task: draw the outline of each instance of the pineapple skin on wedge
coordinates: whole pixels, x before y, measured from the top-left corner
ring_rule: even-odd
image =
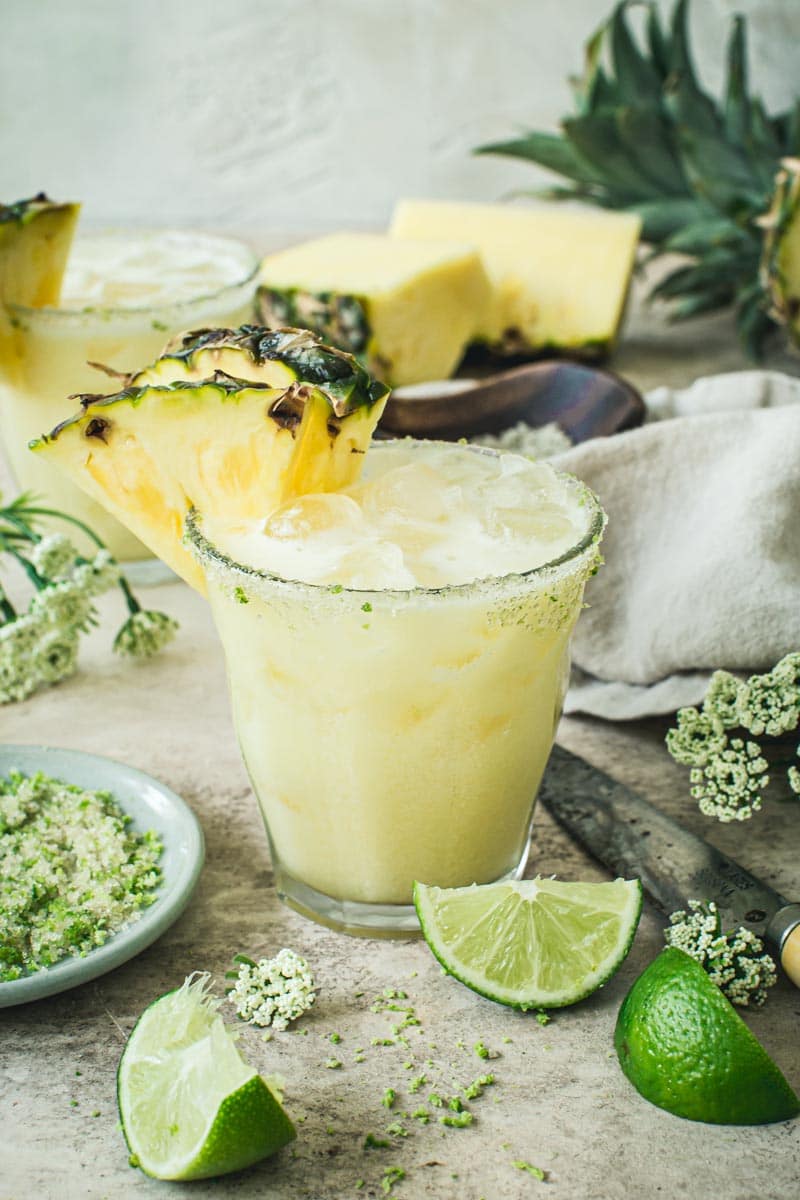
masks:
[[[43,192],[37,196],[8,205],[0,205],[0,299],[6,303],[34,307],[58,304],[63,277],[81,206],[74,203],[57,203],[50,201]]]
[[[238,331],[200,331],[186,335],[152,366],[134,378],[151,377],[162,382],[133,383],[113,395],[80,397],[82,410],[30,445],[32,449],[62,467],[78,485],[128,526],[157,555],[200,592],[206,590],[200,569],[182,542],[184,518],[190,508],[232,522],[263,518],[292,495],[341,489],[358,479],[364,454],[388,396],[388,389],[372,380],[350,357],[320,346],[307,331],[283,330],[267,344],[285,357],[263,360],[264,373],[294,374],[288,387],[238,377],[213,367],[214,355],[241,372],[259,367],[254,350],[269,331],[244,326]],[[302,371],[296,357],[302,352],[313,364]],[[210,369],[209,379],[188,377]]]

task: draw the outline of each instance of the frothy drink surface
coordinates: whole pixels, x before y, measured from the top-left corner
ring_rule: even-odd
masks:
[[[348,588],[384,590],[439,587],[529,571],[557,559],[581,541],[587,530],[588,514],[574,488],[547,465],[509,454],[477,453],[472,448],[408,441],[375,445],[367,456],[360,483],[344,492],[306,495],[289,501],[260,521],[230,528],[206,519],[205,528],[210,539],[234,560],[287,579],[311,583],[336,583]]]

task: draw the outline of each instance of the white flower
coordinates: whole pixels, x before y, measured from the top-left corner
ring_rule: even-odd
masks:
[[[40,619],[30,615],[24,615],[0,626],[0,703],[9,703],[24,699],[34,691],[41,681],[38,666],[35,661],[35,648],[46,626]]]
[[[290,1023],[312,1007],[316,997],[314,980],[306,960],[291,950],[284,947],[274,959],[262,959],[257,963],[237,955],[238,972],[233,975],[236,981],[228,994],[228,999],[233,1003],[240,1018],[260,1027],[270,1026],[279,1031],[285,1030]]]
[[[92,614],[91,594],[75,580],[64,580],[50,585],[37,592],[31,604],[30,611],[32,615],[39,616],[57,626],[85,630]]]
[[[78,564],[72,575],[74,581],[92,595],[98,595],[109,590],[119,582],[121,573],[120,566],[106,548],[99,550],[91,562]]]
[[[42,537],[40,541],[34,544],[30,552],[30,560],[39,575],[46,579],[53,580],[67,575],[77,556],[77,550],[69,539],[61,533],[53,533]]]
[[[74,673],[77,665],[78,651],[78,631],[58,628],[49,628],[36,646],[33,666],[42,683],[56,683]]]
[[[135,657],[148,657],[155,654],[172,640],[178,628],[177,622],[166,614],[150,610],[139,610],[131,615],[119,631],[114,642],[114,648],[117,652]]]

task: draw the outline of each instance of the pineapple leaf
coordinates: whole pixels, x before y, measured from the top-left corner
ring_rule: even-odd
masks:
[[[673,299],[697,292],[704,294],[710,290],[719,292],[729,282],[733,286],[741,275],[739,262],[727,254],[719,252],[711,252],[693,265],[678,268],[669,274],[654,287],[651,294],[662,299]]]
[[[662,194],[660,189],[639,167],[631,157],[628,149],[620,139],[615,114],[604,112],[567,119],[563,122],[564,131],[579,153],[594,169],[601,173],[608,189],[628,198],[630,202],[656,198]]]
[[[631,35],[626,18],[627,0],[622,0],[615,9],[609,23],[611,58],[619,92],[625,96],[636,97],[637,102],[659,104],[662,91],[662,80],[651,62],[642,54]]]
[[[675,114],[678,121],[688,122],[690,126],[713,136],[722,136],[721,123],[714,102],[699,88],[690,53],[687,26],[688,0],[678,0],[672,17],[672,36],[670,44],[670,60],[666,91],[667,104],[672,94],[679,98],[678,110]]]
[[[791,110],[774,120],[779,131],[778,135],[782,142],[782,155],[795,156],[800,155],[800,99],[798,99]]]
[[[723,217],[712,216],[684,226],[666,239],[663,244],[663,250],[701,256],[709,247],[723,246],[728,250],[734,248],[740,253],[750,247],[758,257],[759,243],[739,226]]]
[[[766,298],[760,286],[752,285],[739,294],[739,303],[736,314],[736,322],[737,330],[745,351],[750,358],[758,362],[763,361],[765,344],[769,337],[777,331],[778,326],[765,309]]]
[[[744,18],[736,15],[728,49],[727,85],[724,107],[724,119],[727,136],[735,143],[745,143],[750,137],[750,103],[747,91],[747,73]]]
[[[669,72],[670,66],[670,47],[659,18],[658,10],[654,4],[649,4],[647,14],[646,29],[648,44],[653,62],[663,81]]]
[[[584,185],[602,182],[602,176],[583,160],[569,141],[557,134],[532,131],[519,138],[508,142],[487,144],[475,149],[474,154],[498,154],[526,159]]]
[[[659,194],[667,196],[685,196],[690,192],[681,162],[673,148],[670,128],[657,107],[648,105],[619,108],[616,114],[617,129],[621,141],[648,179],[658,188]]]
[[[658,200],[648,201],[628,206],[629,211],[637,212],[643,220],[642,236],[645,241],[653,243],[656,248],[656,253],[660,253],[663,241],[686,225],[708,219],[714,210],[694,197],[679,198],[667,197]]]
[[[729,307],[735,294],[734,290],[730,286],[715,291],[695,293],[673,303],[670,309],[669,318],[671,322],[678,323],[702,314],[720,310]]]
[[[602,110],[614,110],[621,101],[620,92],[615,83],[602,69],[598,67],[588,84],[580,115],[585,115]]]

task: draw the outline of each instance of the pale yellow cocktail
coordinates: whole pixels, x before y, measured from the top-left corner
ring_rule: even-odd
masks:
[[[107,391],[109,378],[90,364],[100,363],[125,373],[155,359],[171,334],[209,324],[236,325],[250,318],[257,263],[250,248],[234,240],[193,233],[170,231],[128,231],[79,236],[72,247],[58,307],[32,308],[10,305],[10,340],[0,356],[0,430],[3,446],[20,489],[32,492],[48,506],[64,511],[90,524],[119,560],[135,560],[152,555],[131,533],[52,466],[28,452],[28,442],[56,424],[64,415],[65,396],[71,393]]]
[[[291,904],[325,922],[357,932],[399,932],[416,927],[410,896],[413,880],[446,887],[486,882],[523,871],[534,799],[552,745],[567,682],[570,633],[580,610],[586,578],[596,567],[604,517],[595,499],[582,484],[526,459],[450,444],[405,441],[372,444],[360,482],[342,493],[300,496],[261,521],[227,527],[209,515],[190,519],[189,539],[205,571],[213,612],[225,649],[238,738],[268,830],[279,893]]]

